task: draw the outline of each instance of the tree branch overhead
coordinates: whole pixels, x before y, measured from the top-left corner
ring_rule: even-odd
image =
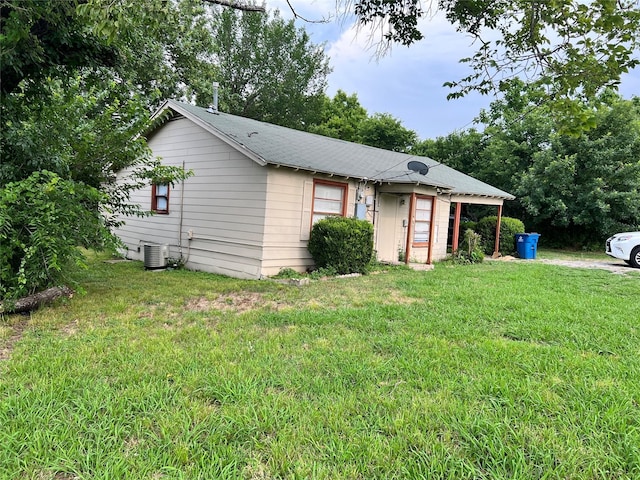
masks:
[[[203,0],[203,2],[208,3],[229,7],[237,10],[254,12],[258,12],[265,13],[266,9],[264,3],[261,5],[257,5],[253,3],[248,3],[240,2],[233,0]]]

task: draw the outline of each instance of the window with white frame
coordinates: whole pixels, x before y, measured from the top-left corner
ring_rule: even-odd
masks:
[[[346,205],[347,185],[335,182],[314,181],[314,190],[312,223],[315,224],[317,221],[332,215],[341,216],[346,216]]]
[[[419,197],[416,198],[415,211],[415,217],[413,241],[415,243],[428,243],[430,239],[431,216],[432,210],[432,198],[423,198]]]
[[[152,203],[151,210],[156,213],[161,214],[169,214],[169,184],[154,184],[152,187]]]

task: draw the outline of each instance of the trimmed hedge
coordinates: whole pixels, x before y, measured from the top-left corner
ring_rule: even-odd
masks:
[[[515,234],[525,232],[525,228],[523,222],[519,219],[508,217],[502,217],[501,222],[499,251],[504,255],[513,255],[516,253]],[[494,252],[495,242],[495,234],[497,222],[497,216],[489,216],[483,218],[477,222],[476,228],[476,232],[482,236],[482,246],[485,254],[490,255]]]
[[[323,219],[314,224],[307,247],[317,267],[332,269],[338,274],[365,273],[371,261],[373,253],[373,225],[367,221],[354,218],[340,217],[335,216]]]

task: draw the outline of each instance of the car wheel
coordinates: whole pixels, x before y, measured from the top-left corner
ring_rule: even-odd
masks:
[[[640,246],[636,246],[632,251],[631,253],[630,260],[629,262],[631,266],[636,268],[640,268]]]

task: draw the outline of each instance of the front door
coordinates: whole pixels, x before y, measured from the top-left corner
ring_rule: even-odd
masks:
[[[406,246],[406,242],[409,208],[409,202],[408,195],[400,196],[392,194],[385,194],[383,193],[378,195],[378,207],[376,223],[376,247],[378,260],[386,262],[393,262],[404,261],[404,254]]]

